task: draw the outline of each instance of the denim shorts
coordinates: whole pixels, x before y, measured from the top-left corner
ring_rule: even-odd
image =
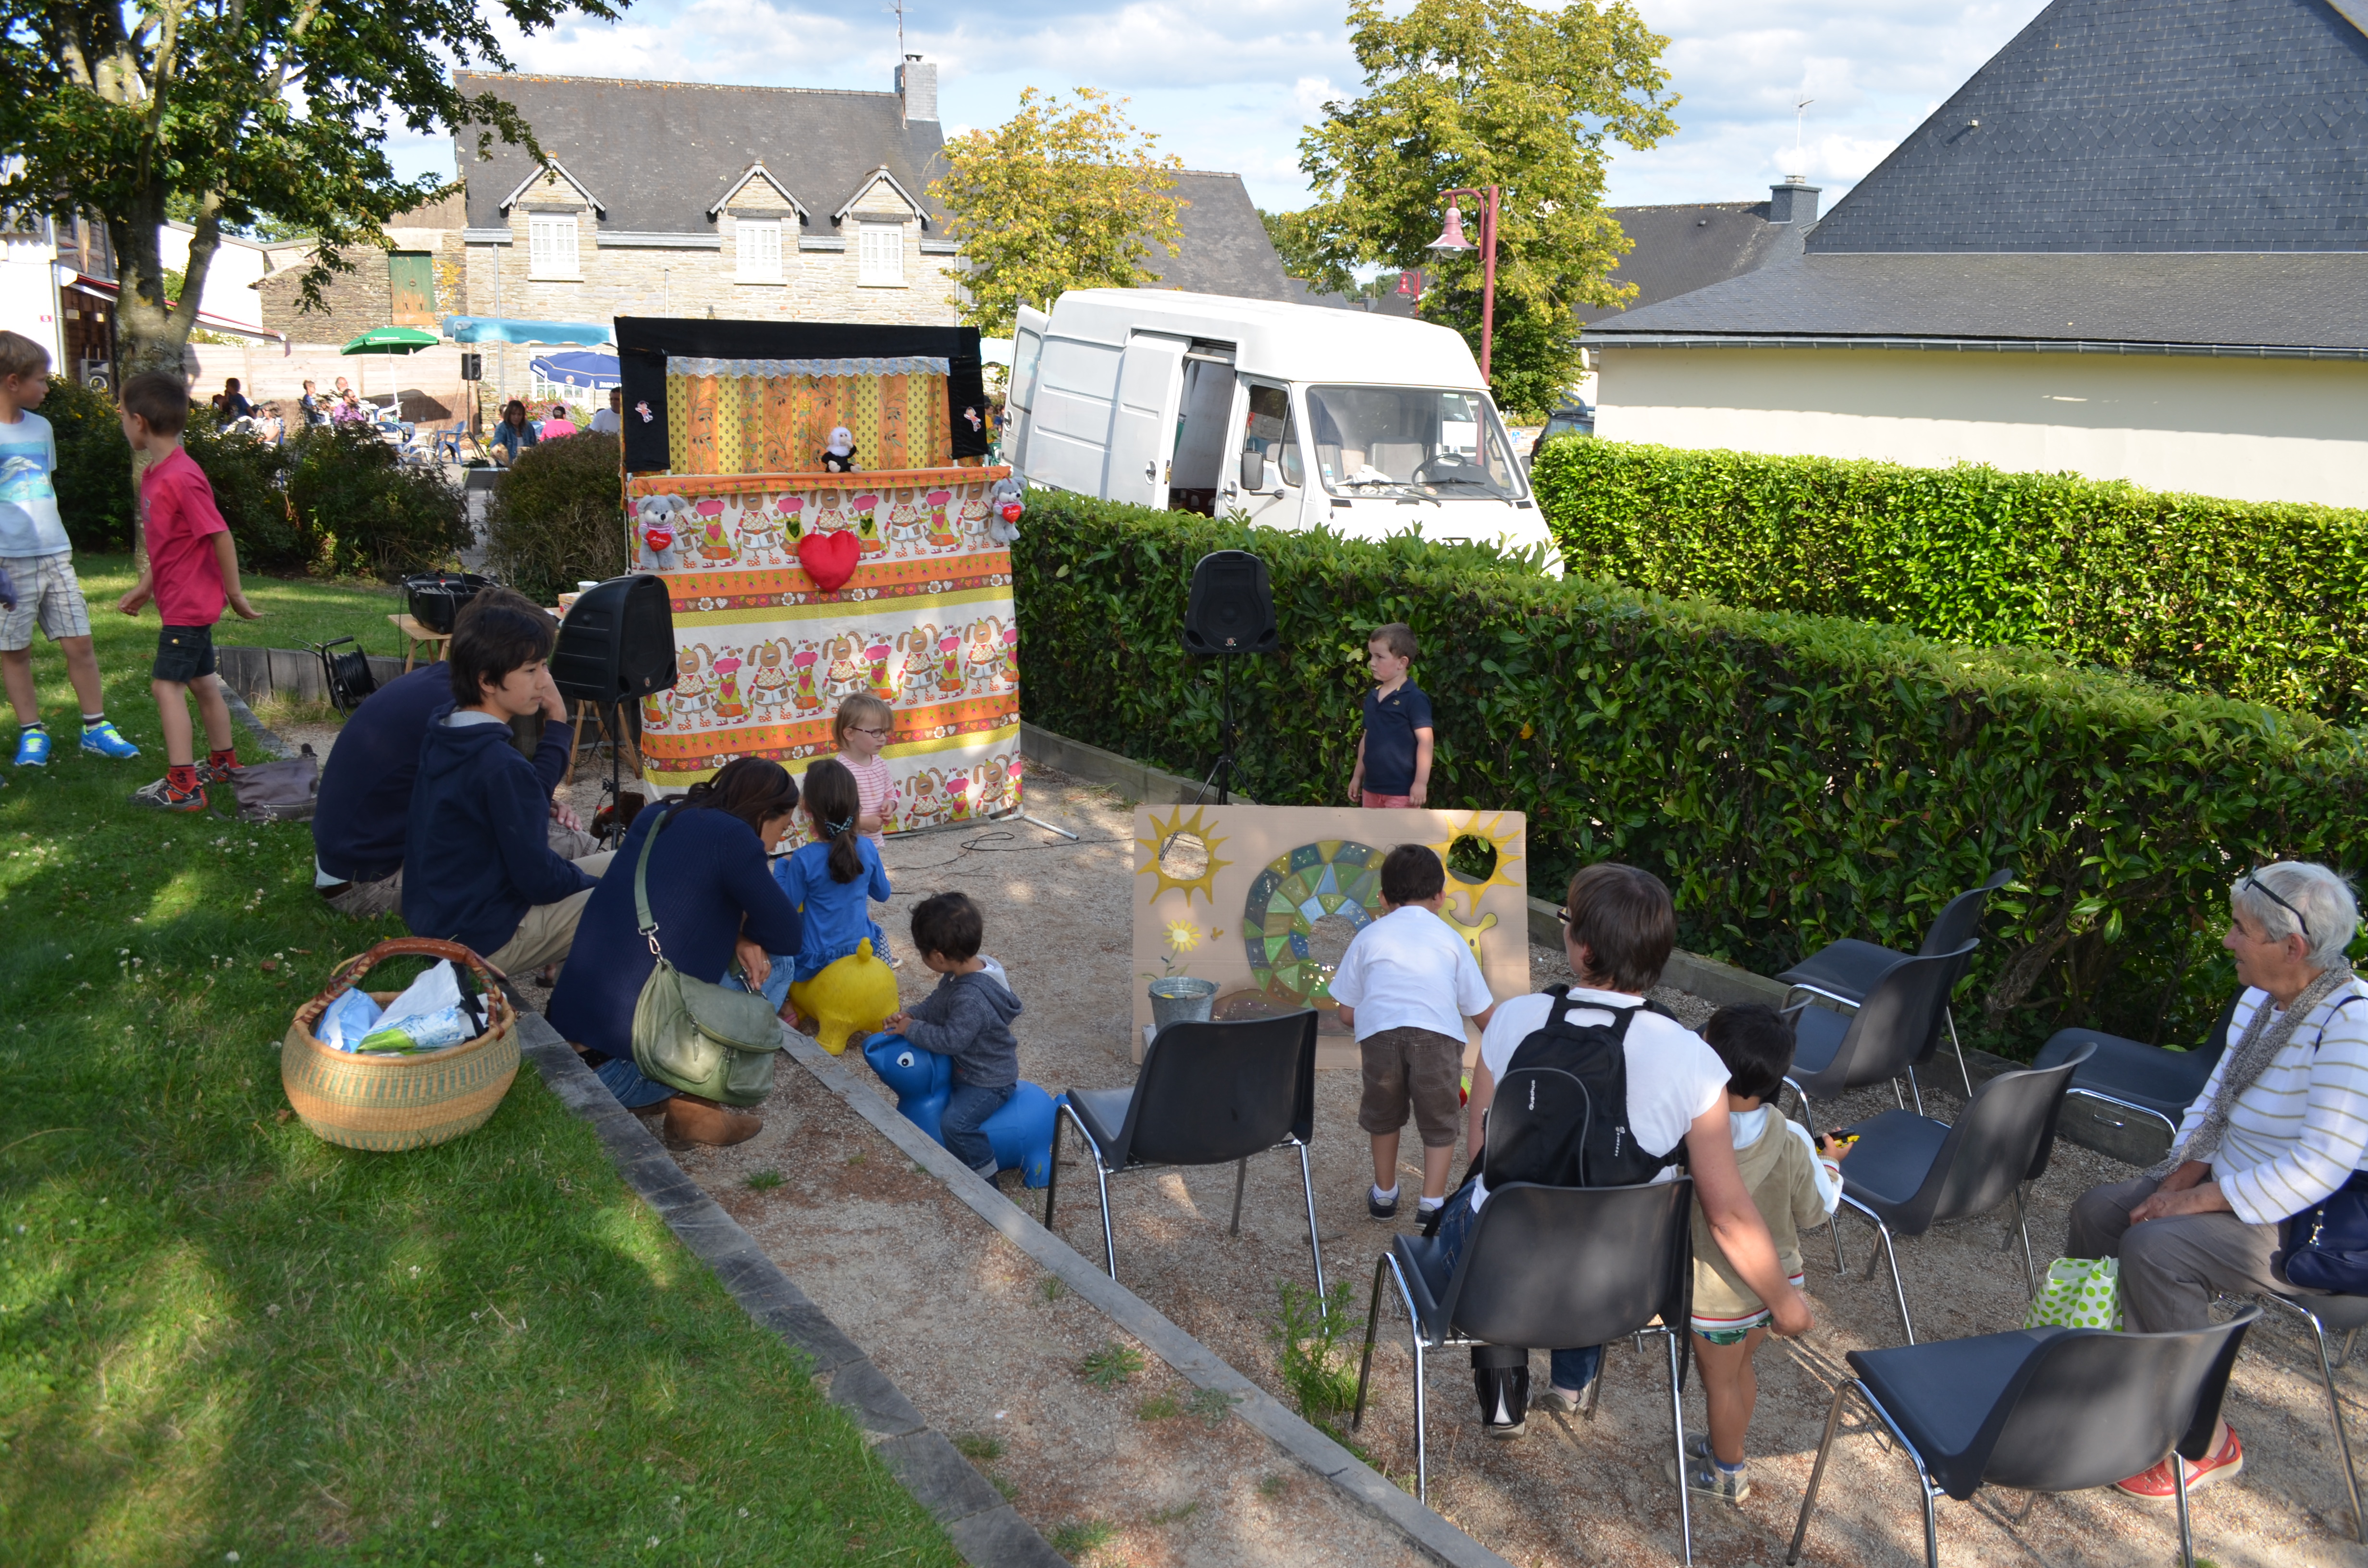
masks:
[[[157,656],[152,670],[153,678],[184,685],[216,672],[216,660],[212,642],[211,625],[193,627],[165,626],[160,630]]]

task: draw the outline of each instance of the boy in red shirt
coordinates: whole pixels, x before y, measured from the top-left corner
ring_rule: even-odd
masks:
[[[244,619],[259,618],[241,590],[234,543],[216,506],[210,482],[180,444],[190,404],[181,379],[160,371],[133,376],[125,385],[120,405],[121,425],[131,446],[152,459],[139,485],[148,561],[136,585],[119,602],[122,613],[135,616],[153,597],[164,623],[151,680],[167,750],[167,776],[134,793],[133,802],[160,811],[199,812],[208,805],[203,784],[228,778],[238,767],[230,716],[216,673],[211,631],[226,601]],[[186,699],[194,688],[211,754],[202,771],[194,764],[194,738]]]

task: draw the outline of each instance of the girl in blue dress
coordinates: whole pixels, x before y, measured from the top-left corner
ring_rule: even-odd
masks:
[[[892,890],[877,846],[858,830],[861,802],[853,773],[834,759],[815,762],[805,774],[802,803],[816,839],[774,863],[773,877],[803,917],[802,949],[793,956],[778,955],[763,989],[778,1010],[784,1005],[791,983],[809,981],[830,963],[851,953],[868,940],[875,956],[884,953],[883,933],[870,914],[870,903],[889,900]]]

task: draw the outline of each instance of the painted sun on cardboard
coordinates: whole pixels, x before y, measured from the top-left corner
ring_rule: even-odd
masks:
[[[1354,1062],[1328,987],[1345,941],[1384,913],[1379,870],[1390,849],[1403,842],[1430,846],[1452,866],[1449,850],[1461,838],[1485,846],[1486,878],[1449,871],[1444,916],[1472,948],[1494,996],[1501,999],[1529,991],[1525,818],[1520,812],[1207,805],[1136,809],[1136,873],[1133,897],[1134,1037],[1137,1049],[1152,1017],[1147,983],[1166,975],[1190,975],[1216,983],[1215,1017],[1252,1017],[1313,1006],[1331,1040],[1320,1059],[1324,1066]]]

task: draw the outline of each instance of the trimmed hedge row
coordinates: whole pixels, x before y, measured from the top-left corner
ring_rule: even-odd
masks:
[[[1891,623],[1941,641],[2036,645],[2146,678],[2356,724],[2368,719],[2368,511],[2161,493],[2067,474],[2010,473],[1971,464],[1944,469],[1574,439],[1550,444],[1534,465],[1536,494],[1571,569],[1673,597]]]
[[[1893,628],[1656,598],[1574,577],[1558,582],[1461,550],[1263,529],[1036,491],[1013,551],[1026,718],[1046,728],[1188,774],[1203,772],[1218,748],[1218,668],[1180,653],[1180,621],[1193,562],[1212,549],[1252,548],[1270,567],[1283,653],[1233,663],[1243,792],[1269,803],[1343,803],[1358,740],[1366,633],[1380,622],[1407,620],[1423,644],[1414,673],[1439,715],[1432,803],[1527,812],[1532,892],[1551,898],[1577,864],[1615,857],[1656,870],[1676,893],[1682,946],[1772,974],[1830,939],[1854,935],[1912,949],[1940,903],[2008,862],[2022,881],[1994,901],[1965,1020],[1990,1047],[2024,1058],[2054,1029],[2073,1021],[2172,1043],[2200,1036],[2234,982],[2219,940],[2232,877],[2249,862],[2287,855],[2355,865],[2368,763],[2349,732],[2214,697],[2167,692],[2021,648],[1980,650],[1930,643]]]

